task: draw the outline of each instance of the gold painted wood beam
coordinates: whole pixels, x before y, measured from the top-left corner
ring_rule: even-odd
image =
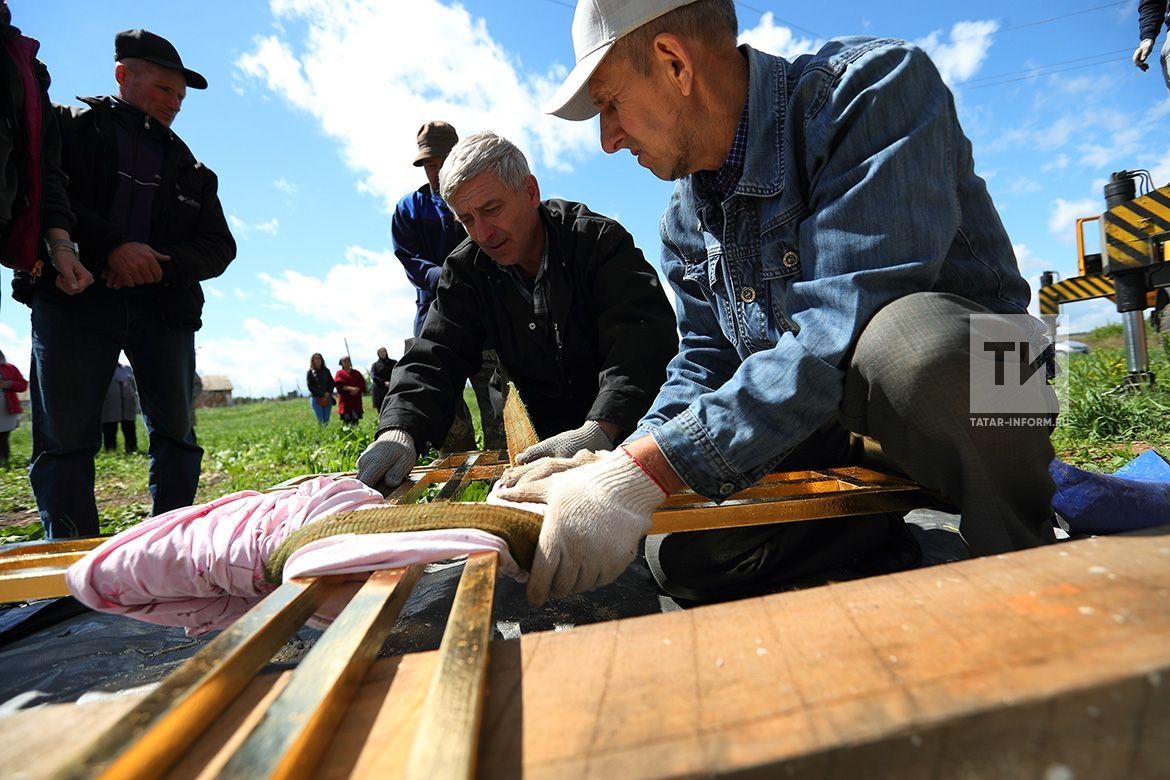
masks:
[[[483,708],[493,599],[498,559],[495,553],[473,553],[466,563],[439,650],[439,656],[406,765],[405,777],[409,780],[431,780],[435,778],[471,778],[474,774]]]
[[[338,724],[422,572],[422,565],[407,568],[375,571],[296,669],[291,680],[219,774],[220,778],[281,778],[312,777],[321,755],[331,740]]]
[[[318,578],[307,580],[294,579],[284,583],[172,673],[153,692],[94,741],[67,766],[52,776],[56,780],[80,780],[84,778],[152,778],[161,777],[227,706],[334,589],[339,578]]]

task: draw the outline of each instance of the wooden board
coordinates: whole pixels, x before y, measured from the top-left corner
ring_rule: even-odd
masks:
[[[673,777],[691,775],[757,775],[765,777],[1089,777],[1166,778],[1170,769],[1170,535],[1099,538],[692,610],[604,623],[492,643],[477,772],[478,777]],[[436,661],[436,652],[378,660],[358,691],[319,767],[318,777],[401,777]],[[5,766],[4,775],[42,774],[64,756],[60,733],[77,733],[74,722],[92,723],[96,706],[60,705],[0,720],[10,743],[21,747]],[[223,765],[221,746],[242,728],[255,702],[283,678],[260,677],[189,752],[174,776],[193,777]]]

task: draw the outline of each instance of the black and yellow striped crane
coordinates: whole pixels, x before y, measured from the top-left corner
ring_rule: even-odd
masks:
[[[1155,307],[1161,312],[1170,311],[1166,303],[1170,277],[1170,185],[1154,188],[1147,171],[1122,171],[1114,173],[1104,189],[1107,209],[1101,216],[1078,219],[1076,225],[1079,269],[1077,276],[1057,281],[1053,272],[1042,273],[1039,295],[1040,313],[1052,333],[1060,306],[1067,303],[1105,297],[1112,299],[1122,317],[1128,371],[1126,385],[1149,385],[1155,380],[1149,368],[1144,317],[1145,308]],[[1102,253],[1090,255],[1084,251],[1084,227],[1093,221],[1100,224]],[[1137,181],[1143,182],[1144,195],[1137,196]]]

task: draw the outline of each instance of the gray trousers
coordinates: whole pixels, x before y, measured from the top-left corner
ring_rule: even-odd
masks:
[[[1050,503],[1055,488],[1047,468],[1054,455],[1047,427],[983,427],[971,426],[969,314],[987,311],[972,302],[946,293],[919,293],[899,299],[882,309],[863,330],[846,374],[843,398],[836,417],[799,445],[777,468],[787,470],[842,465],[862,461],[857,436],[878,441],[885,461],[917,482],[940,493],[961,512],[961,534],[974,555],[989,555],[1054,542]],[[661,588],[672,596],[693,601],[716,601],[773,591],[784,584],[839,565],[884,544],[897,529],[886,516],[866,516],[647,537],[646,559]]]

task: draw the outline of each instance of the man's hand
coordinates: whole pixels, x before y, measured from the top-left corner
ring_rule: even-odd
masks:
[[[650,528],[652,512],[666,499],[666,493],[623,448],[602,456],[591,463],[539,480],[524,483],[497,491],[497,496],[511,501],[544,503],[548,506],[542,527],[527,590],[528,600],[538,606],[548,599],[586,591],[611,582],[619,576],[634,558],[639,540]]]
[[[524,464],[546,457],[561,458],[570,457],[583,450],[595,451],[613,449],[613,442],[604,430],[601,424],[588,419],[581,427],[560,433],[527,448],[517,456],[517,463]]]
[[[66,249],[62,248],[54,252],[51,258],[53,266],[59,273],[55,283],[57,287],[67,294],[74,295],[83,291],[94,282],[94,278],[91,272],[82,264],[74,253]]]
[[[401,429],[392,429],[385,432],[369,445],[358,458],[356,467],[359,480],[370,487],[377,488],[382,484],[391,489],[400,485],[417,461],[417,454],[412,437]]]
[[[1135,50],[1132,56],[1135,65],[1144,71],[1148,70],[1148,66],[1146,62],[1152,49],[1154,42],[1152,39],[1143,39]]]
[[[538,481],[573,468],[591,463],[603,457],[606,453],[582,450],[570,458],[542,458],[527,464],[511,466],[505,470],[498,481],[501,488],[514,486],[518,484]]]
[[[108,256],[108,266],[103,276],[108,285],[114,289],[158,282],[162,280],[162,271],[160,263],[170,261],[170,256],[161,254],[146,244],[138,242],[126,242],[113,249]]]

